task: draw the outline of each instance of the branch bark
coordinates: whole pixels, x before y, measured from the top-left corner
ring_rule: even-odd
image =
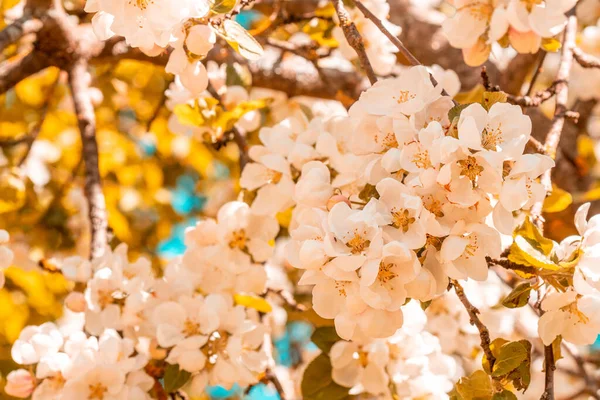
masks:
[[[372,85],[377,82],[377,77],[367,56],[362,37],[354,23],[352,21],[343,3],[343,0],[331,0],[339,19],[339,24],[349,44],[357,53],[361,66],[366,73]]]
[[[555,81],[556,83],[555,89],[556,105],[554,115],[551,126],[546,137],[544,145],[545,151],[549,156],[555,159],[562,132],[565,125],[567,110],[569,76],[573,60],[573,50],[575,46],[576,33],[577,29],[577,20],[575,16],[569,16],[564,35],[561,57],[559,67]],[[543,230],[543,225],[542,212],[543,202],[539,202],[532,207],[531,213],[534,221],[540,230]],[[547,170],[541,177],[541,183],[544,185],[547,195],[551,193],[552,189],[552,185],[551,170]]]
[[[88,202],[88,211],[91,228],[91,241],[90,258],[100,257],[104,252],[108,242],[108,228],[106,207],[104,195],[102,190],[99,166],[99,155],[96,137],[96,126],[94,110],[89,93],[89,85],[87,73],[87,61],[81,59],[72,66],[69,72],[69,83],[71,90],[82,142],[82,154],[85,164],[85,179],[84,192]]]
[[[42,22],[38,19],[33,19],[28,15],[24,15],[5,27],[0,33],[0,53],[8,46],[14,43],[22,37],[28,34],[37,32],[42,26]]]
[[[18,83],[24,79],[50,66],[50,64],[46,58],[39,53],[34,51],[17,60],[8,62],[1,66],[0,67],[0,94],[2,94],[14,87]]]
[[[586,53],[578,47],[573,47],[573,55],[575,59],[582,67],[587,68],[600,68],[600,59],[592,55]]]
[[[478,316],[480,312],[476,307],[472,305],[466,296],[462,287],[457,280],[451,280],[451,284],[454,288],[457,295],[469,315],[471,325],[475,325],[479,332],[481,341],[481,346],[489,363],[490,369],[491,371],[496,360],[490,348],[491,343],[489,330],[481,321]]]

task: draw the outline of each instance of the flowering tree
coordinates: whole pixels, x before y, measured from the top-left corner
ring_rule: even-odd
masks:
[[[596,0],[330,0],[16,0],[0,5],[4,24],[0,32],[0,312],[0,385],[7,397],[40,400],[186,399],[233,398],[270,399],[413,399],[490,400],[513,399],[600,399],[599,358],[592,345],[600,333],[600,219],[597,215],[599,194],[596,160],[600,88],[600,2]]]

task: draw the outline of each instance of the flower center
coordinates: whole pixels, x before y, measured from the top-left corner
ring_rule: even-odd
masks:
[[[413,99],[417,96],[416,95],[408,91],[400,91],[399,95],[396,99],[398,104],[401,104]]]
[[[196,335],[200,333],[200,324],[188,318],[184,322],[183,328],[183,332],[187,337]]]
[[[352,254],[359,254],[363,251],[370,245],[370,241],[365,239],[365,238],[356,231],[355,230],[354,236],[347,242],[346,246],[350,248]]]
[[[238,248],[236,249],[243,250],[246,248],[247,242],[247,237],[244,229],[240,229],[240,230],[233,231],[231,235],[231,239],[229,243],[229,247],[233,249]]]
[[[429,195],[422,199],[424,208],[433,214],[437,217],[440,218],[444,217],[444,214],[442,210],[442,202],[438,200],[436,200],[433,196]]]
[[[391,270],[394,266],[394,264],[390,263],[386,263],[383,261],[381,261],[378,272],[377,279],[383,284],[384,284],[397,277],[399,275],[398,274]],[[393,290],[393,286],[391,289]]]
[[[90,384],[89,387],[89,394],[88,398],[91,400],[95,399],[98,400],[103,400],[104,396],[107,391],[107,387],[101,384],[101,383],[98,383],[94,384]]]
[[[467,259],[473,257],[478,249],[478,239],[476,235],[471,235],[467,237],[469,238],[470,242],[465,248],[464,252],[463,253],[463,257]]]
[[[345,297],[347,296],[346,287],[346,282],[342,281],[336,281],[335,284],[335,288],[338,292],[339,295]]]
[[[427,150],[423,150],[425,151],[418,152],[414,154],[412,161],[418,168],[425,169],[433,167],[433,166],[430,160],[429,155]]]
[[[542,4],[543,0],[521,0],[522,4],[523,2],[529,12],[531,12],[534,6],[540,4]]]
[[[569,313],[577,317],[581,323],[585,324],[589,323],[590,319],[583,313],[578,309],[577,305],[577,301],[574,301],[574,302],[567,305],[561,308],[561,310]]]
[[[267,182],[272,184],[276,184],[279,183],[283,175],[281,172],[273,170],[268,170],[267,173]]]
[[[459,9],[457,10],[459,11],[463,10],[467,10],[471,16],[475,19],[480,20],[489,20],[493,12],[494,8],[491,4],[486,4],[487,2],[474,1],[474,2],[467,4]]]
[[[99,290],[98,293],[98,303],[102,309],[109,305],[113,303],[114,299],[113,294],[113,292],[109,290]]]
[[[386,136],[382,139],[383,144],[387,149],[392,148],[397,148],[399,145],[396,138],[395,134],[392,132],[390,132],[386,134]]]
[[[483,168],[477,162],[476,158],[472,156],[468,156],[466,160],[459,160],[458,163],[461,167],[461,171],[460,175],[467,176],[473,183],[483,170]]]
[[[392,226],[398,229],[402,229],[405,234],[407,232],[411,224],[415,222],[415,218],[410,216],[408,209],[401,209],[396,211],[396,210],[392,211]]]
[[[143,11],[147,9],[148,5],[153,3],[153,0],[129,0],[129,4]]]
[[[502,136],[501,123],[495,128],[491,128],[487,127],[483,130],[482,135],[482,145],[484,149],[489,150],[496,150],[496,146],[502,142]]]

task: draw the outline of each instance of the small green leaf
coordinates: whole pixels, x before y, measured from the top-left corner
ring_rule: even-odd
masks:
[[[522,282],[516,286],[506,298],[502,301],[502,305],[508,308],[517,308],[525,306],[528,302],[532,288],[531,282]]]
[[[423,311],[424,311],[431,305],[432,301],[433,300],[430,300],[425,302],[421,301],[420,300],[420,304]]]
[[[191,376],[190,372],[184,370],[180,370],[178,364],[170,364],[166,367],[163,379],[164,381],[164,388],[167,393],[172,393],[176,391],[184,385],[188,381]]]
[[[211,10],[213,13],[220,14],[224,14],[229,12],[232,11],[235,6],[237,2],[237,0],[211,0]]]
[[[562,46],[561,42],[558,39],[554,38],[543,38],[542,41],[541,45],[542,49],[543,49],[548,52],[558,52]]]
[[[237,305],[241,305],[245,307],[254,309],[260,312],[267,313],[272,312],[272,307],[269,302],[267,302],[264,298],[256,296],[247,295],[239,294],[234,294],[234,301]]]
[[[501,347],[505,344],[509,342],[508,340],[501,338],[497,338],[492,341],[490,345],[490,350],[496,359],[499,355],[499,351]],[[488,360],[486,354],[485,356],[485,352],[482,359],[482,366],[485,372],[489,374],[491,373]]]
[[[543,211],[547,213],[553,213],[563,211],[573,203],[573,199],[572,195],[568,192],[560,188],[553,184],[553,188],[550,196],[546,197],[543,204]]]
[[[492,400],[517,400],[517,398],[515,394],[508,390],[505,389],[501,392],[497,393],[496,392],[492,398]]]
[[[461,104],[480,103],[482,99],[483,94],[485,91],[484,85],[478,84],[467,92],[461,92],[456,95],[455,98],[456,101]]]
[[[490,399],[493,394],[493,390],[490,378],[484,371],[480,370],[474,372],[471,376],[462,378],[456,383],[455,390],[458,394],[457,398],[466,400],[485,399]]]
[[[377,191],[375,186],[370,184],[366,184],[364,188],[362,190],[358,195],[359,198],[365,202],[369,202],[370,199],[374,197],[374,198],[378,199],[379,198],[379,194]]]
[[[304,373],[301,385],[302,398],[305,400],[340,400],[346,398],[349,392],[349,388],[343,387],[332,381],[332,368],[330,358],[324,354],[321,354],[309,364]]]
[[[311,341],[320,349],[325,353],[328,354],[333,344],[342,339],[336,333],[335,327],[320,327],[315,330],[311,336]]]
[[[472,104],[458,104],[450,109],[448,113],[448,117],[451,122],[455,119],[454,118],[460,117],[461,112],[466,108]]]
[[[264,52],[261,46],[241,25],[234,21],[229,19],[226,19],[221,26],[218,32],[230,45],[232,48],[248,60],[255,61],[261,58]]]
[[[506,93],[501,91],[493,92],[486,91],[483,94],[482,106],[483,105],[488,111],[494,104],[499,103],[506,103],[508,97]]]
[[[506,375],[518,367],[521,363],[527,359],[527,350],[523,344],[518,342],[511,342],[501,346],[497,359],[493,366],[491,376],[496,377]]]

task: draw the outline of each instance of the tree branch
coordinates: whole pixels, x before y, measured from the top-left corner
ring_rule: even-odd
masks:
[[[96,126],[94,110],[89,93],[89,85],[87,73],[87,62],[82,58],[73,65],[69,72],[69,81],[80,132],[82,144],[82,156],[85,162],[85,181],[84,192],[88,202],[88,210],[91,227],[91,241],[90,258],[100,257],[104,252],[108,242],[108,228],[106,207],[104,195],[102,190],[99,166],[99,155],[96,137]]]
[[[30,15],[24,15],[5,27],[0,33],[0,53],[8,46],[14,43],[25,35],[39,31],[42,26],[42,22],[38,19],[32,19]]]
[[[575,46],[576,33],[577,29],[577,20],[575,16],[569,16],[565,29],[560,63],[555,81],[557,82],[555,92],[556,104],[553,121],[545,140],[544,147],[547,154],[554,159],[565,123],[567,111],[568,91],[568,86],[569,76],[573,60],[573,50]],[[531,213],[536,224],[543,231],[543,221],[542,216],[543,201],[535,204],[532,208]],[[551,193],[552,189],[552,185],[551,170],[547,170],[541,177],[541,183],[544,185],[547,195]]]
[[[357,53],[361,66],[366,73],[372,85],[377,82],[377,77],[367,56],[362,37],[354,23],[352,21],[343,3],[343,0],[331,0],[339,19],[339,24],[349,44]]]
[[[489,363],[490,369],[491,371],[496,360],[491,350],[490,345],[491,343],[489,330],[481,321],[478,316],[480,312],[476,307],[472,305],[466,296],[462,287],[457,281],[452,279],[451,284],[454,288],[457,295],[469,315],[471,325],[475,325],[479,332],[481,340],[481,346]]]
[[[544,391],[539,400],[554,400],[554,372],[556,368],[553,349],[551,345],[544,347],[545,369],[545,380]]]
[[[234,125],[231,130],[232,132],[234,141],[238,147],[240,155],[239,154],[240,173],[249,160],[248,151],[248,145],[245,137]],[[219,102],[225,111],[226,108],[222,101],[222,98],[214,88],[210,82],[207,89],[212,96],[219,101]]]
[[[573,47],[573,55],[576,61],[584,68],[600,68],[600,59],[592,55],[586,53],[578,47]]]
[[[1,66],[0,67],[0,94],[4,93],[13,87],[22,80],[50,66],[50,64],[46,58],[36,51],[34,51],[15,61],[10,61]]]

